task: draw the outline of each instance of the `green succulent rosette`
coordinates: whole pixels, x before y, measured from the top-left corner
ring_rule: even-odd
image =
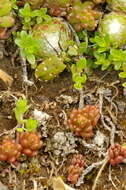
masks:
[[[59,56],[64,51],[66,51],[67,47],[67,41],[72,40],[72,34],[69,28],[65,22],[62,19],[58,18],[54,18],[49,22],[47,22],[37,25],[34,27],[32,32],[35,39],[39,39],[41,44],[41,47],[39,51],[38,56],[43,57],[49,57],[53,55]]]
[[[108,36],[112,45],[118,47],[120,47],[126,44],[126,16],[125,14],[115,13],[117,12],[112,12],[110,13],[105,15],[101,21],[99,25],[99,28],[98,29],[101,35],[104,36]]]

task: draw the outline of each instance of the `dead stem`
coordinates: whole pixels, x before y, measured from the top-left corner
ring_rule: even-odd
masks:
[[[80,96],[79,105],[79,109],[83,109],[84,105],[84,94],[83,89],[81,89],[79,90]]]
[[[80,139],[76,139],[78,140],[80,144],[89,149],[93,151],[101,152],[99,153],[104,156],[107,154],[104,152],[106,150],[103,148],[101,148],[97,146],[94,144],[90,144],[85,141],[86,140]]]
[[[100,177],[102,173],[102,172],[107,164],[108,162],[108,154],[105,158],[103,163],[100,169],[99,170],[94,182],[92,189],[92,190],[96,190],[97,185]]]
[[[109,131],[111,131],[111,128],[105,123],[104,116],[102,112],[103,102],[103,93],[100,89],[98,93],[99,93],[99,110],[100,108],[101,121],[104,127]]]
[[[25,187],[26,183],[24,179],[22,185],[22,190],[25,190]]]
[[[102,161],[98,161],[98,162],[92,164],[85,169],[84,170],[79,179],[76,185],[76,186],[80,186],[83,182],[83,180],[85,176],[86,175],[91,172],[94,168],[96,168],[100,167],[100,165],[104,164],[105,160],[104,158]]]
[[[111,170],[111,164],[109,167],[109,182],[110,180],[112,184],[116,190],[118,190],[118,189],[112,179]]]
[[[13,78],[8,74],[4,71],[0,69],[0,78],[4,83],[10,87],[11,86],[13,82]]]
[[[14,133],[15,133],[15,132],[19,126],[14,127],[13,129],[6,131],[4,131],[4,132],[0,134],[0,137],[4,135],[8,135],[9,134],[10,135]]]
[[[110,138],[110,143],[113,147],[114,144],[114,140],[116,131],[116,128],[114,124],[109,117],[106,116],[105,118],[108,123],[109,123],[111,127]]]
[[[34,179],[32,179],[34,187],[33,190],[38,190],[37,181]]]

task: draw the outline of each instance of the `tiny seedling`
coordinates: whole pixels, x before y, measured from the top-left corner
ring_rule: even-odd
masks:
[[[85,70],[87,66],[87,62],[85,58],[81,58],[76,64],[72,64],[71,69],[72,75],[72,79],[74,83],[74,87],[79,90],[80,89],[82,89],[82,85],[86,82],[87,77],[85,72],[83,71]]]
[[[23,126],[18,128],[17,129],[18,132],[23,132],[24,130],[30,132],[36,130],[36,129],[38,125],[38,121],[30,117],[31,118],[25,119],[24,118],[24,114],[28,111],[30,106],[27,105],[27,99],[23,98],[19,98],[16,103],[16,107],[14,109],[15,116],[19,126]]]
[[[27,2],[24,7],[19,10],[19,15],[22,19],[23,29],[27,30],[31,29],[32,26],[36,24],[40,24],[45,21],[50,21],[51,19],[51,18],[47,13],[47,8],[42,8],[37,10],[36,8],[36,10],[32,10],[29,4]]]

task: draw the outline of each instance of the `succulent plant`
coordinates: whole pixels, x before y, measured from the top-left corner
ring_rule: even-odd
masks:
[[[84,29],[88,29],[86,30],[93,31],[95,29],[102,14],[100,11],[94,9],[95,5],[94,3],[90,1],[86,1],[83,3],[80,1],[75,1],[74,5],[72,7],[69,12],[68,17],[67,15],[67,19],[72,26],[73,24],[73,28],[74,27],[76,31],[82,31]]]
[[[115,144],[115,145],[110,147],[108,151],[109,159],[110,164],[113,166],[117,165],[118,164],[123,162],[123,161],[126,157],[126,151],[121,145],[117,144]]]
[[[70,7],[71,4],[72,6],[72,1],[74,0],[46,0],[45,3],[45,8],[46,6],[49,10],[50,15],[55,16],[65,16],[66,15],[68,10]]]
[[[6,161],[10,163],[15,163],[18,159],[21,153],[22,148],[20,147],[22,146],[14,142],[10,137],[6,136],[7,137],[4,137],[2,144],[0,146],[0,161]]]
[[[42,6],[45,0],[26,0],[26,2],[28,2],[32,7],[33,8],[40,8],[40,6]]]
[[[66,51],[67,47],[67,41],[72,40],[72,34],[67,24],[60,18],[52,18],[52,20],[51,21],[42,23],[43,24],[35,25],[35,27],[33,29],[33,37],[40,40],[41,46],[39,53],[38,53],[40,57],[49,57],[53,55],[59,55],[63,52],[61,51]]]
[[[97,4],[103,3],[107,0],[93,0],[93,2]]]
[[[9,0],[0,0],[0,39],[5,39],[7,37],[6,33],[6,29],[4,28],[8,28],[12,26],[13,26],[15,21],[11,12],[12,8],[12,2]]]
[[[36,155],[37,155],[37,151],[42,147],[42,141],[40,140],[40,136],[35,132],[23,132],[19,134],[19,144],[21,145],[22,149],[22,153],[30,157],[32,157]]]
[[[75,156],[74,154],[71,160],[70,166],[68,168],[68,175],[67,180],[71,182],[72,184],[76,184],[79,177],[83,170],[85,165],[85,161],[83,155],[79,154],[75,154]]]
[[[76,109],[72,111],[70,115],[70,120],[69,118],[68,123],[70,127],[71,131],[76,132],[74,133],[78,136],[80,136],[84,138],[89,138],[93,136],[93,127],[95,127],[100,117],[99,109],[98,106],[92,105],[88,105],[86,106],[82,110],[80,109],[76,110]]]
[[[113,12],[110,13],[105,15],[101,21],[99,25],[99,31],[102,37],[103,36],[108,36],[112,45],[115,46],[119,47],[126,44],[126,15],[124,14]]]
[[[126,1],[124,0],[115,0],[117,1],[113,0],[107,0],[108,5],[110,6],[112,10],[117,11],[119,11],[126,12]]]
[[[14,25],[15,21],[13,17],[10,15],[6,15],[8,16],[4,16],[0,17],[0,27],[4,28],[8,28]]]
[[[63,59],[61,59],[56,56],[51,56],[51,57],[46,59],[41,63],[38,65],[35,72],[36,78],[41,78],[43,80],[50,80],[54,78],[65,69],[66,66],[65,65],[62,60]]]
[[[0,17],[3,16],[7,15],[11,12],[12,6],[12,2],[9,0],[0,0]]]

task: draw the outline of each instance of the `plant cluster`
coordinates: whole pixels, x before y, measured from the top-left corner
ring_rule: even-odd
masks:
[[[16,161],[17,160],[18,160],[21,153],[22,148],[20,144],[18,144],[13,140],[9,137],[7,136],[5,137],[4,137],[1,145],[0,146],[0,161],[6,161],[10,163],[15,163]]]
[[[44,4],[44,6],[48,8],[49,12],[50,15],[55,16],[66,16],[67,13],[70,8],[70,7],[73,3],[73,0],[46,0]]]
[[[15,21],[12,11],[12,5],[13,5],[11,1],[12,0],[1,0],[0,3],[0,39],[5,39],[7,37],[6,30],[7,32],[7,28],[9,28],[13,26],[15,22]]]
[[[19,141],[18,143],[10,137],[8,136],[4,137],[2,142],[0,146],[0,161],[6,161],[11,164],[11,163],[14,164],[19,160],[21,154],[24,154],[29,157],[33,157],[37,155],[38,152],[37,152],[42,146],[42,141],[40,139],[41,137],[35,132],[23,132],[19,134]]]
[[[72,131],[78,136],[80,136],[84,138],[89,138],[93,136],[93,129],[97,124],[98,121],[100,117],[99,109],[98,106],[92,105],[88,105],[83,108],[84,109],[72,110],[71,114],[70,112],[70,117],[68,121],[68,124],[71,130]]]
[[[124,147],[119,144],[115,144],[115,145],[110,147],[108,151],[109,157],[109,161],[112,166],[114,166],[118,164],[123,162],[123,161],[126,157],[126,150],[123,148]]]
[[[71,182],[72,184],[76,184],[80,175],[82,172],[84,168],[85,164],[85,160],[83,156],[84,155],[78,154],[74,154],[71,160],[70,164],[68,168],[68,173],[67,180]]]
[[[42,142],[40,139],[42,137],[40,136],[35,132],[22,132],[24,133],[20,133],[19,136],[19,144],[21,145],[22,149],[22,153],[30,157],[36,156],[37,155],[37,151],[41,148],[43,143]]]
[[[38,125],[38,121],[34,119],[31,117],[27,119],[24,119],[24,115],[29,109],[29,105],[27,103],[27,99],[25,98],[19,98],[16,102],[16,107],[14,109],[15,116],[19,126],[17,129],[18,132],[22,132],[24,131],[29,132],[36,131]]]
[[[108,35],[102,37],[98,34],[96,34],[95,37],[90,39],[90,41],[94,44],[93,48],[94,50],[93,54],[95,59],[94,60],[94,64],[97,66],[101,66],[101,70],[104,70],[113,69],[117,71],[121,71],[119,73],[119,77],[122,78],[126,78],[126,50],[122,48],[118,48],[115,44],[115,46],[112,46],[111,41]],[[125,81],[123,84],[124,88],[126,85]]]
[[[79,0],[71,1],[73,0],[64,0],[60,1],[58,0],[52,1],[44,0],[39,1],[29,0],[30,5],[26,2],[23,8],[19,9],[19,17],[21,18],[22,26],[22,30],[18,32],[16,37],[15,42],[19,47],[21,56],[27,60],[30,63],[32,68],[35,69],[35,77],[44,80],[50,80],[54,78],[63,71],[66,67],[65,63],[72,63],[71,69],[72,75],[73,80],[75,84],[75,88],[81,89],[83,85],[87,79],[87,73],[92,67],[92,70],[100,65],[102,70],[107,70],[109,69],[120,70],[119,77],[124,78],[126,77],[125,64],[125,46],[126,40],[125,36],[126,30],[126,22],[124,13],[125,4],[120,0],[118,8],[112,1],[107,1],[108,5],[112,10],[111,12],[104,15],[102,9],[99,9],[99,3],[101,7],[106,2],[103,0],[98,0],[86,1],[82,2]],[[62,16],[74,27],[75,31],[79,31],[79,33],[74,34],[70,26],[64,19],[53,17],[51,16]],[[98,24],[99,24],[97,32],[90,33],[86,31],[94,31]],[[77,34],[81,42],[80,45],[77,41]],[[43,62],[37,62],[41,58]],[[75,57],[80,61],[75,61]],[[124,88],[126,85],[126,83],[123,83]],[[113,11],[118,10],[118,13]],[[89,58],[87,60],[84,56]],[[113,33],[113,28],[115,29]],[[103,18],[101,18],[103,14]],[[81,58],[79,57],[81,54]]]
[[[24,7],[18,7],[15,0],[7,0],[3,2],[2,0],[0,10],[0,27],[0,33],[1,37],[5,35],[6,29],[14,24],[14,19],[12,14],[12,7],[16,12],[21,22],[22,26],[16,34],[15,42],[20,49],[20,55],[30,63],[32,68],[35,69],[35,76],[43,80],[51,80],[60,74],[65,68],[70,68],[64,63],[72,63],[71,72],[72,70],[72,77],[75,84],[75,88],[80,89],[86,81],[87,76],[86,72],[91,66],[92,70],[100,65],[102,70],[114,69],[119,71],[119,78],[126,78],[125,60],[126,28],[126,21],[125,16],[126,8],[126,4],[124,0],[117,0],[116,2],[112,0],[92,0],[88,1],[74,0],[32,0],[24,1]],[[106,5],[109,7],[109,11],[104,14],[104,9]],[[85,32],[87,37],[82,37]],[[125,81],[122,86],[126,87]],[[9,16],[11,19],[5,19]],[[79,57],[81,54],[82,58]],[[80,45],[78,42],[80,40]],[[40,59],[42,60],[40,64]]]
[[[45,21],[50,21],[51,19],[51,18],[47,13],[47,8],[39,8],[41,9],[32,10],[29,4],[27,3],[26,3],[23,8],[19,9],[19,16],[20,16],[22,21],[23,27],[24,30],[28,30],[32,29],[32,25],[33,26],[36,24],[40,24],[44,22]]]
[[[33,119],[34,118],[24,119],[24,114],[28,111],[29,107],[27,104],[27,99],[23,98],[21,98],[16,101],[16,107],[14,108],[15,116],[20,127],[17,128],[18,134],[18,142],[16,142],[8,136],[4,137],[1,145],[0,146],[0,160],[2,161],[6,161],[10,163],[15,163],[19,158],[21,154],[24,154],[29,157],[32,157],[37,155],[37,152],[42,146],[41,136],[36,132],[36,129],[38,124],[37,120]]]
[[[98,10],[94,10],[95,4],[93,2],[89,1],[87,1],[83,3],[80,1],[75,1],[74,5],[73,6],[71,10],[70,8],[69,15],[68,13],[67,19],[72,26],[74,27],[76,31],[83,31],[81,30],[86,29],[90,31],[96,30],[94,29],[97,27],[98,21],[102,15],[102,13]]]

